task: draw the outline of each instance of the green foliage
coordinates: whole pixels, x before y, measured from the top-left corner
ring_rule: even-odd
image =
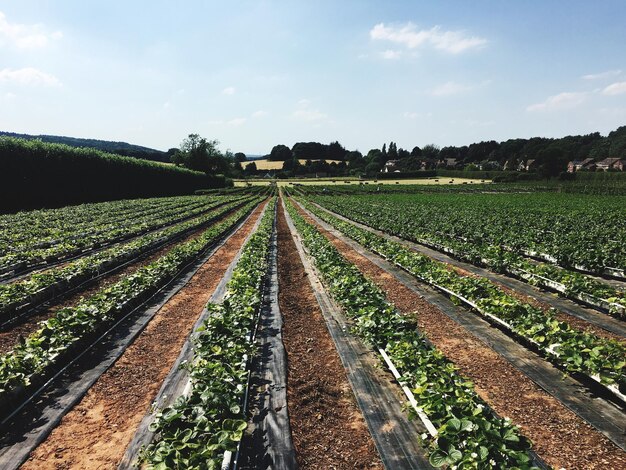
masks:
[[[545,263],[531,261],[526,257],[507,246],[501,246],[490,231],[499,230],[498,234],[502,237],[511,232],[510,237],[520,241],[515,227],[527,223],[508,220],[507,224],[511,226],[506,234],[501,232],[507,228],[500,224],[492,229],[487,225],[482,225],[480,233],[476,234],[471,229],[476,226],[477,221],[473,214],[462,213],[454,223],[446,219],[452,211],[476,210],[474,205],[470,206],[466,197],[461,205],[450,202],[451,207],[439,206],[436,198],[431,196],[428,200],[438,206],[437,216],[422,214],[419,205],[427,201],[416,198],[386,198],[378,196],[376,200],[379,212],[372,211],[365,200],[362,204],[340,200],[320,199],[320,202],[351,218],[376,228],[431,247],[473,264],[487,267],[497,272],[502,272],[546,288],[555,289],[565,296],[586,303],[590,303],[619,317],[626,318],[626,292],[611,285],[584,274]],[[509,205],[507,212],[510,218],[516,213]],[[524,200],[524,211],[528,211],[528,196]],[[532,217],[535,221],[540,215],[534,213]],[[412,221],[408,223],[406,218],[407,212]],[[551,223],[547,219],[544,226],[548,227]],[[530,214],[525,214],[524,219],[531,218]],[[479,199],[486,200],[490,198],[484,196]],[[560,221],[560,227],[564,228],[564,224]],[[464,228],[463,223],[470,225]],[[593,217],[590,213],[585,217]],[[416,224],[420,230],[414,229]],[[585,253],[590,249],[586,246]]]
[[[0,212],[4,212],[31,208],[52,207],[71,204],[117,199],[191,194],[196,189],[225,186],[225,178],[212,178],[202,174],[171,165],[108,154],[92,149],[81,149],[58,144],[50,144],[35,140],[29,141],[3,137],[0,141],[0,158],[2,165],[0,176]]]
[[[102,239],[102,245],[115,242],[115,237],[124,233],[124,238],[148,230],[153,230],[161,226],[196,215],[191,219],[139,237],[127,243],[116,245],[111,248],[88,255],[54,268],[33,274],[26,279],[10,283],[0,284],[0,315],[11,315],[19,308],[26,305],[30,307],[44,301],[56,292],[61,292],[72,287],[145,252],[153,247],[193,229],[199,228],[211,221],[225,214],[242,203],[242,199],[217,197],[189,211],[183,206],[175,206],[174,220],[149,214],[151,226],[144,222],[139,225],[132,225],[127,232],[96,231],[100,227],[97,223],[89,227],[97,229],[87,238],[82,226],[78,229],[82,236],[73,243],[61,243],[64,236],[68,241],[76,236],[77,231],[61,233],[56,231],[55,239],[49,243],[58,242],[54,246],[59,245],[65,250],[71,247],[78,251],[84,251],[86,244],[80,242],[95,242]],[[32,265],[35,259],[25,257],[37,253],[37,249],[29,251],[21,251],[21,263],[29,261]],[[101,223],[110,225],[117,225],[115,217]],[[21,246],[37,239],[41,243],[40,237],[20,241]],[[134,214],[122,212],[124,218],[132,218]],[[39,249],[44,252],[50,252],[51,248]],[[41,258],[49,258],[49,255],[41,255]],[[0,259],[6,261],[6,256]]]
[[[292,151],[288,147],[284,145],[277,145],[273,147],[269,157],[269,161],[284,161],[292,159],[293,157]]]
[[[233,227],[238,221],[258,203],[258,199],[251,202],[228,218],[208,228],[197,238],[176,246],[154,262],[140,268],[132,274],[101,290],[90,297],[82,300],[76,306],[62,308],[52,317],[42,322],[39,329],[24,339],[11,351],[0,356],[0,406],[6,408],[9,401],[14,395],[45,378],[53,366],[64,360],[66,354],[77,348],[92,335],[111,323],[124,312],[132,308],[177,274],[181,268]]]
[[[619,341],[605,339],[590,333],[571,328],[568,324],[557,319],[554,311],[545,312],[508,294],[488,279],[465,276],[449,269],[446,263],[440,262],[411,250],[398,242],[392,241],[337,218],[308,204],[308,208],[343,233],[354,239],[360,244],[398,265],[419,279],[445,291],[450,295],[467,301],[483,315],[490,315],[506,322],[515,334],[532,342],[554,362],[570,372],[582,373],[590,377],[598,376],[604,384],[617,384],[620,389],[626,389],[626,349]],[[405,222],[408,214],[400,212]]]
[[[179,151],[173,156],[173,162],[178,165],[182,165],[192,170],[203,172],[207,174],[222,174],[226,173],[229,167],[229,162],[222,153],[218,149],[219,142],[216,140],[208,140],[196,134],[190,134],[187,138],[182,141]]]
[[[438,436],[434,439],[427,435],[422,436],[429,449],[431,464],[435,466],[454,465],[459,469],[531,468],[528,452],[530,444],[509,420],[500,418],[491,413],[473,390],[473,384],[458,373],[456,367],[450,362],[419,333],[414,321],[400,314],[385,298],[384,294],[353,265],[346,261],[327,239],[301,217],[289,202],[287,209],[332,296],[341,306],[345,314],[352,319],[355,333],[373,347],[385,349],[402,376],[402,380],[413,392],[419,405],[438,430]]]
[[[246,369],[247,358],[255,352],[248,338],[253,329],[261,306],[262,296],[262,286],[268,267],[269,242],[273,231],[275,200],[271,200],[258,229],[245,245],[227,288],[226,296],[222,304],[208,304],[209,315],[194,340],[193,360],[184,365],[189,374],[192,386],[188,395],[179,397],[174,404],[160,411],[150,426],[150,430],[156,433],[154,440],[141,451],[140,460],[150,468],[184,468],[219,469],[225,451],[235,451],[247,425],[245,413],[241,406],[248,376]]]
[[[165,152],[150,148],[123,142],[108,141],[93,139],[78,138],[63,136],[39,135],[31,135],[0,131],[0,137],[9,137],[27,140],[38,140],[42,142],[61,144],[78,148],[92,148],[104,152],[141,159],[164,162],[170,162],[169,151]]]

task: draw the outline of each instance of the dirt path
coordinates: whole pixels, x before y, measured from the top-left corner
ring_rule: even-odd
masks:
[[[110,369],[102,375],[81,401],[63,419],[59,425],[31,455],[21,469],[93,469],[116,468],[138,425],[154,399],[165,377],[170,370],[199,315],[261,213],[262,205],[254,211],[252,217],[205,263],[184,288],[175,295],[163,306],[141,334]]]
[[[288,357],[288,408],[294,445],[296,449],[298,465],[303,469],[379,469],[383,468],[366,424],[354,399],[342,365],[331,338],[302,264],[283,212],[282,205],[279,204],[278,223],[278,257],[279,303],[284,322],[283,339]]]
[[[469,333],[437,308],[406,287],[393,276],[359,254],[349,246],[315,223],[309,216],[299,209],[301,214],[318,228],[348,260],[356,265],[362,273],[382,288],[388,299],[402,312],[416,317],[420,329],[445,356],[459,367],[460,373],[473,381],[477,392],[498,414],[511,418],[533,442],[537,454],[553,467],[584,470],[626,468],[626,454],[606,438],[547,393],[490,348]]]

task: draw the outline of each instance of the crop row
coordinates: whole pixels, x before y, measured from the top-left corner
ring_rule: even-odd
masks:
[[[98,229],[98,227],[112,222],[123,223],[129,218],[133,218],[148,212],[169,210],[174,207],[187,208],[203,203],[205,199],[194,196],[162,198],[151,200],[142,199],[138,200],[112,201],[103,203],[85,204],[49,210],[36,210],[0,216],[0,248],[5,249],[9,243],[15,247],[36,240],[36,247],[51,246],[60,239],[82,233],[86,234]]]
[[[583,269],[601,274],[626,270],[626,221],[622,208],[606,197],[547,194],[476,194],[468,195],[446,194],[403,194],[399,195],[373,195],[316,198],[320,203],[339,213],[346,214],[369,225],[384,227],[399,236],[416,240],[429,239],[436,235],[450,239],[457,239],[480,245],[499,246],[520,254],[532,255],[567,268]]]
[[[42,322],[40,328],[25,339],[21,339],[14,349],[0,357],[0,408],[5,411],[11,408],[11,403],[21,398],[24,390],[40,382],[51,372],[54,367],[79,350],[104,327],[139,304],[176,276],[181,269],[206,250],[235,226],[237,222],[259,202],[252,201],[229,217],[205,230],[199,237],[175,247],[155,261],[138,269],[135,273],[122,278],[114,284],[79,302],[76,306],[63,308],[57,311],[54,316]]]
[[[424,433],[421,438],[428,444],[431,464],[437,467],[452,465],[456,468],[528,468],[532,465],[528,452],[530,444],[510,421],[495,416],[475,392],[472,382],[460,375],[455,365],[449,361],[419,333],[415,321],[399,313],[386,299],[383,292],[360,273],[356,267],[348,262],[316,228],[303,219],[289,202],[287,209],[304,243],[332,296],[341,306],[346,315],[353,321],[353,332],[375,349],[384,350],[400,373],[402,383],[407,384],[415,396],[419,406],[437,428],[434,437]]]
[[[11,233],[5,234],[5,243],[0,260],[0,266],[5,264],[13,258],[21,253],[38,250],[45,255],[52,256],[59,250],[57,246],[63,244],[71,244],[77,241],[96,244],[102,239],[115,238],[118,234],[122,235],[132,229],[143,224],[150,227],[153,219],[167,219],[183,212],[191,212],[201,210],[208,204],[216,204],[216,200],[195,198],[186,200],[170,201],[163,201],[155,206],[146,205],[133,207],[133,211],[124,211],[120,213],[93,213],[91,218],[79,223],[69,216],[64,220],[56,225],[51,234],[51,226],[43,225],[41,221],[35,221],[28,227],[17,233]],[[47,237],[41,232],[48,232]]]
[[[606,385],[613,391],[623,394],[626,389],[626,348],[617,341],[601,338],[591,333],[572,328],[566,323],[558,320],[552,310],[546,312],[507,293],[487,279],[462,275],[453,270],[450,266],[413,251],[400,244],[355,226],[309,204],[305,203],[308,209],[341,232],[357,241],[358,243],[401,267],[419,279],[467,303],[481,314],[511,330],[516,335],[530,342],[554,362],[568,371],[583,374]]]
[[[131,241],[72,261],[59,267],[30,275],[27,279],[7,284],[0,284],[0,319],[5,319],[13,315],[17,311],[27,306],[31,308],[47,300],[57,294],[61,293],[120,265],[191,230],[198,228],[220,217],[246,201],[237,201],[224,205],[205,214],[158,231],[149,233]]]
[[[382,218],[355,210],[353,206],[349,212],[342,208],[342,215],[375,228],[430,247],[464,261],[521,279],[534,285],[553,290],[570,299],[604,310],[617,317],[626,318],[626,291],[587,275],[550,264],[532,261],[500,245],[492,245],[468,240],[464,238],[452,238],[442,233],[429,233],[422,238],[416,238],[415,234],[407,229],[407,223],[401,224],[396,218]]]
[[[95,224],[92,233],[77,234],[58,240],[53,246],[40,248],[30,248],[28,244],[17,250],[4,254],[0,259],[0,272],[9,271],[19,271],[25,268],[59,260],[87,251],[151,231],[203,213],[234,198],[212,198],[188,208],[176,206],[156,214],[151,211],[133,218],[124,224],[110,223],[97,227]],[[71,228],[71,221],[67,221],[67,226]]]
[[[211,303],[207,304],[208,316],[194,338],[193,359],[184,365],[189,374],[190,384],[188,393],[178,397],[174,404],[159,411],[150,426],[156,437],[143,451],[139,458],[151,468],[157,469],[182,468],[200,468],[219,469],[225,453],[235,451],[247,426],[243,398],[248,379],[247,365],[249,356],[253,354],[251,340],[262,302],[262,287],[268,268],[269,247],[274,225],[275,200],[269,203],[258,228],[246,244],[227,287],[227,292],[222,304]]]

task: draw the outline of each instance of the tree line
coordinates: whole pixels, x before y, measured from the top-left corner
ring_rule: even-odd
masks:
[[[394,169],[404,173],[414,173],[425,170],[442,169],[457,169],[491,171],[506,169],[513,170],[529,161],[533,161],[533,173],[539,177],[563,176],[569,161],[591,158],[597,161],[606,158],[626,158],[626,126],[622,126],[605,136],[598,133],[552,138],[536,137],[524,139],[511,139],[500,142],[494,140],[478,142],[463,146],[446,146],[442,148],[434,144],[415,146],[411,149],[403,149],[394,142],[386,143],[380,148],[371,149],[364,155],[358,150],[347,150],[338,141],[327,144],[315,142],[298,142],[291,149],[283,144],[274,146],[266,158],[272,161],[284,161],[282,170],[275,172],[276,177],[285,177],[322,173],[332,176],[348,175],[361,176],[374,176],[381,173],[388,161],[394,161]],[[246,176],[257,174],[256,165],[248,164],[242,175]],[[320,160],[332,160],[336,162],[330,163]],[[304,165],[299,160],[307,160]]]

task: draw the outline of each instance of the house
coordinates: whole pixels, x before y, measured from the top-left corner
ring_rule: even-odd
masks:
[[[598,162],[597,163],[597,170],[606,171],[610,169],[617,169],[623,172],[624,165],[621,159],[617,158],[606,158]],[[618,164],[618,167],[615,167],[615,164]]]
[[[595,169],[595,166],[593,158],[587,158],[583,160],[573,160],[568,163],[567,172],[572,173],[580,170]]]
[[[435,169],[438,163],[436,159],[430,158],[428,158],[421,161],[421,170],[428,170]]]
[[[626,165],[626,159],[619,159],[618,161],[614,162],[611,168],[618,171],[625,171]]]
[[[574,161],[569,161],[567,167],[567,172],[570,173],[574,173],[580,166],[582,162],[583,161],[577,160],[572,160]]]
[[[386,173],[395,172],[399,172],[399,170],[397,170],[397,165],[398,167],[399,160],[390,160],[385,163],[385,164],[382,170],[382,172]]]
[[[450,168],[456,168],[458,164],[457,159],[455,158],[444,158],[437,163],[437,167]]]
[[[505,171],[510,171],[514,170],[516,166],[515,164],[515,160],[507,160],[504,164],[502,169]]]
[[[480,171],[481,170],[489,171],[494,170],[501,170],[502,166],[499,161],[495,160],[488,160],[490,161],[485,161],[481,162],[477,165]]]
[[[523,162],[520,163],[520,167],[518,167],[518,171],[531,171],[535,170],[537,166],[536,164],[536,160],[534,159],[528,159],[525,163]]]

